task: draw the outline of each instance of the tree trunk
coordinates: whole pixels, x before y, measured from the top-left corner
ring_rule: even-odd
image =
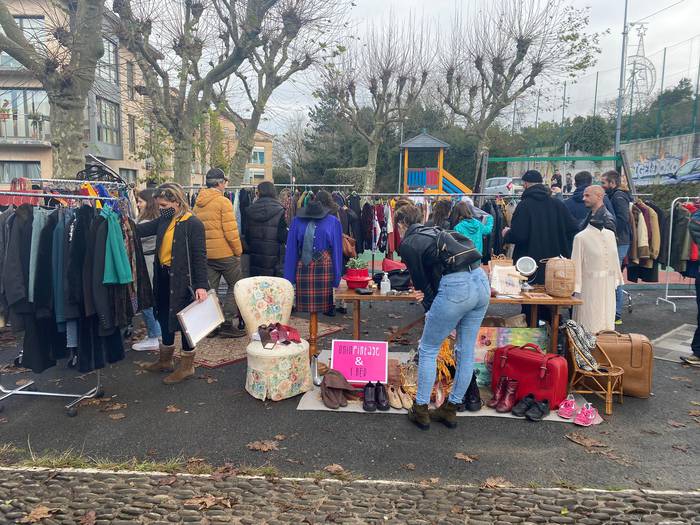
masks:
[[[259,110],[254,109],[250,118],[245,127],[240,133],[238,137],[238,142],[236,151],[231,161],[230,172],[232,176],[244,181],[246,164],[249,162],[255,143],[255,137],[261,118],[262,114]]]
[[[184,133],[176,136],[172,136],[174,143],[174,181],[184,186],[191,185],[192,168],[193,158],[193,142],[191,134]]]
[[[370,193],[374,191],[376,182],[376,169],[379,149],[380,145],[378,141],[368,143],[368,159],[366,167],[367,172],[364,179],[364,185],[363,189],[365,193]]]
[[[84,139],[84,98],[68,96],[62,94],[50,96],[50,116],[53,169],[52,178],[75,179],[78,172],[85,169],[85,151],[86,145]]]

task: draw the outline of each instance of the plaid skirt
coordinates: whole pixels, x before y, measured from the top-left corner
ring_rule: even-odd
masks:
[[[330,310],[333,304],[333,266],[331,257],[328,251],[316,254],[308,266],[304,266],[302,262],[298,261],[296,272],[296,308],[298,312],[319,313],[324,313]]]

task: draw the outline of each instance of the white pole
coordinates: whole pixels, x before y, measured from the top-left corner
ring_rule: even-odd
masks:
[[[628,27],[627,21],[628,9],[628,0],[625,0],[623,36],[622,49],[621,56],[620,77],[617,101],[615,143],[615,154],[619,153],[620,149],[621,130],[622,118],[622,110],[623,96],[625,84],[626,57],[627,51]]]

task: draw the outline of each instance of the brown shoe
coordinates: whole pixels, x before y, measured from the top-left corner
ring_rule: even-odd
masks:
[[[188,378],[194,376],[195,372],[194,364],[195,350],[187,352],[183,351],[180,360],[178,367],[174,372],[163,379],[163,384],[174,384],[179,383]]]
[[[509,379],[505,389],[505,393],[495,408],[497,412],[504,413],[511,412],[515,404],[516,400],[516,394],[518,386],[518,381],[513,379]]]
[[[457,417],[456,415],[458,406],[446,400],[440,407],[434,410],[429,410],[429,416],[432,421],[441,422],[449,428],[457,428]]]
[[[398,409],[403,409],[403,405],[400,398],[397,387],[393,385],[387,385],[387,390],[388,400],[391,408]]]
[[[413,405],[408,411],[408,419],[412,422],[422,430],[428,430],[430,427],[430,418],[428,412],[428,405],[419,405],[414,401]]]
[[[493,398],[485,404],[490,408],[495,408],[504,396],[506,385],[507,387],[508,377],[502,376],[499,380],[496,387],[495,391],[493,393]]]
[[[175,345],[166,345],[160,344],[159,351],[159,357],[158,361],[142,366],[142,369],[151,372],[172,372],[174,369],[174,364],[173,357],[175,349]]]

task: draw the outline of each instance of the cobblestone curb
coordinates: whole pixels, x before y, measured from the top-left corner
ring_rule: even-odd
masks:
[[[84,470],[14,469],[4,467],[0,472],[0,525],[19,523],[39,507],[45,507],[50,516],[38,522],[47,525],[102,525],[171,524],[175,523],[224,524],[342,523],[446,524],[548,523],[594,525],[606,523],[661,523],[665,524],[700,523],[700,492],[622,491],[505,488],[501,489],[486,489],[478,487],[397,482],[320,480],[285,478],[232,477],[217,480],[211,476],[125,473]]]

